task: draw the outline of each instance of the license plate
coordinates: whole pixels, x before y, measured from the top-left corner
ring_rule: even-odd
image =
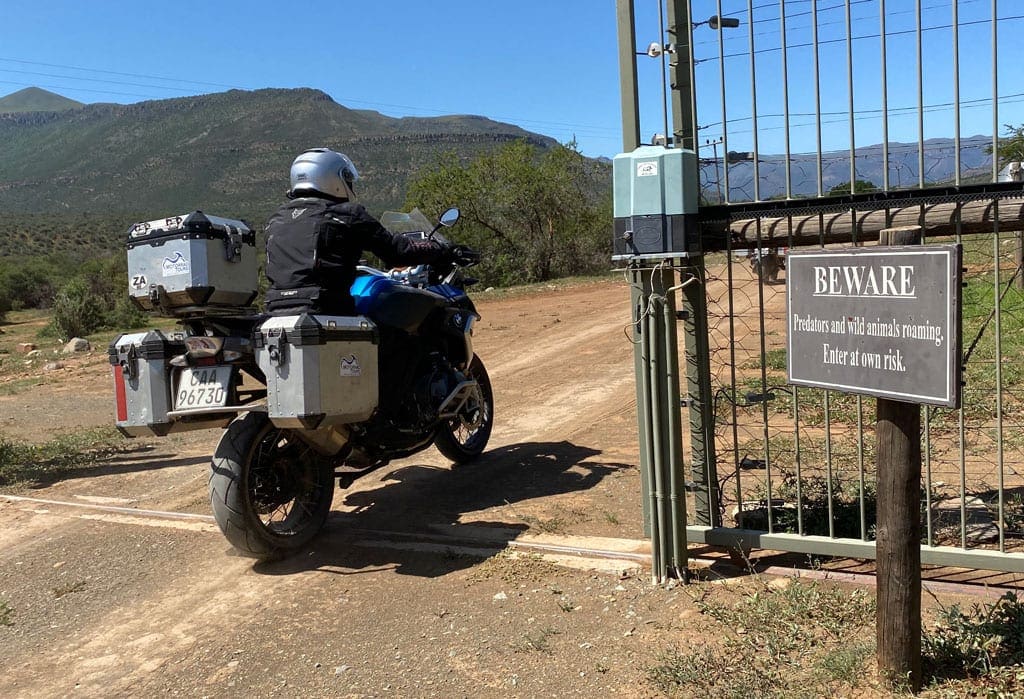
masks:
[[[212,366],[208,367],[191,367],[182,369],[179,376],[175,398],[175,410],[198,409],[212,407],[221,407],[226,406],[232,369],[230,366]]]

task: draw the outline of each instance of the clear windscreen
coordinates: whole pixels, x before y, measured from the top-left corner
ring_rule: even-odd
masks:
[[[380,220],[381,224],[388,230],[395,234],[426,238],[435,227],[419,209],[415,208],[409,213],[390,211],[384,212]],[[433,239],[443,242],[448,242],[440,233],[435,233]]]

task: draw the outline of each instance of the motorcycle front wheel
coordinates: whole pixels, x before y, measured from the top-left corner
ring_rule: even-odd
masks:
[[[214,518],[228,541],[243,554],[262,559],[274,558],[303,547],[320,531],[328,516],[333,496],[333,466],[288,430],[275,427],[264,413],[250,412],[232,421],[222,436],[212,460],[209,492]]]
[[[474,358],[464,373],[466,377],[477,382],[477,389],[472,399],[467,401],[456,417],[444,422],[439,426],[434,443],[440,453],[456,464],[466,463],[478,457],[485,449],[492,431],[494,410],[492,389],[486,369],[478,356]]]

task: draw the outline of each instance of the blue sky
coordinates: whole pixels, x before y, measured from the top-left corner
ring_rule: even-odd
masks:
[[[246,0],[152,2],[115,0],[27,2],[0,2],[0,95],[34,84],[83,102],[135,102],[226,90],[308,86],[324,90],[340,103],[394,115],[480,114],[567,141],[575,137],[585,154],[612,156],[622,147],[615,0],[525,0],[506,4],[484,0],[328,2],[293,3]],[[992,134],[991,0],[959,0],[961,88],[963,135]],[[778,1],[753,0],[760,150],[766,154],[783,152],[782,107]],[[856,145],[880,142],[880,73],[878,0],[850,0],[854,40]],[[922,0],[926,42],[926,137],[953,136],[951,36],[951,0]],[[917,140],[917,113],[894,110],[917,105],[914,34],[897,34],[915,27],[914,0],[888,0],[890,140]],[[743,150],[752,146],[748,0],[721,0],[723,15],[741,18],[740,28],[723,30],[730,149]],[[999,63],[1000,123],[1024,123],[1021,36],[1024,24],[1024,3],[1019,0],[999,1]],[[822,44],[823,147],[841,149],[850,145],[845,42]],[[809,0],[786,0],[790,113],[814,113],[810,49],[794,46],[809,41]],[[718,34],[704,25],[694,31],[701,140],[723,136],[719,85]],[[662,130],[660,61],[640,56],[643,137]],[[818,0],[821,41],[845,37],[845,0]],[[658,40],[657,0],[636,0],[638,46]],[[813,117],[791,117],[791,151],[814,150],[816,134]],[[694,20],[716,14],[718,0],[693,0]]]

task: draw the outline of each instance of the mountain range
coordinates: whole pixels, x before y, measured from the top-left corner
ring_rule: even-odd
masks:
[[[409,179],[451,150],[463,160],[520,138],[542,149],[556,145],[554,139],[480,116],[390,117],[374,111],[349,109],[315,88],[243,90],[129,104],[82,104],[36,87],[0,98],[0,256],[77,249],[91,252],[120,248],[128,224],[199,209],[222,216],[245,219],[259,227],[284,197],[290,163],[301,150],[325,145],[348,153],[362,173],[357,193],[373,213],[402,207]],[[753,200],[754,164],[749,154],[714,154],[701,149],[701,186],[705,200],[716,201],[724,192],[724,165],[728,160],[731,201]],[[888,167],[890,187],[916,187],[918,164],[917,144],[890,143]],[[925,141],[925,179],[930,185],[953,179],[955,146],[950,138]],[[760,199],[786,195],[786,156],[762,154],[757,161]],[[976,136],[961,141],[961,177],[985,176],[990,167],[990,137]],[[817,190],[817,157],[811,153],[790,155],[792,196],[814,196]],[[880,144],[856,149],[856,177],[881,186],[884,161]],[[822,154],[823,192],[850,180],[849,151]]]
[[[919,143],[889,142],[887,158],[881,144],[859,147],[854,150],[856,180],[870,182],[881,190],[887,161],[889,189],[913,188],[919,186]],[[750,201],[755,198],[754,182],[755,174],[752,154],[730,152],[727,157],[701,157],[700,164],[702,190],[706,199],[716,200],[725,192],[724,161],[729,160],[729,182],[730,200],[734,202]],[[948,138],[936,138],[923,141],[925,187],[951,183],[957,168],[955,140]],[[959,153],[961,182],[991,181],[991,136],[972,136],[961,139]],[[786,196],[786,155],[759,155],[757,163],[758,195],[762,200]],[[818,190],[818,161],[816,153],[790,154],[790,192],[795,197],[814,197]],[[822,192],[827,196],[831,188],[850,184],[850,151],[822,152],[821,165]],[[701,156],[715,155],[702,151]]]
[[[269,214],[287,189],[289,164],[299,152],[311,147],[328,146],[349,154],[361,172],[360,194],[372,211],[403,204],[407,179],[419,169],[431,165],[443,151],[452,150],[465,159],[503,142],[524,139],[543,148],[556,144],[552,139],[482,117],[392,118],[373,111],[347,109],[319,90],[308,89],[271,89],[228,92],[123,105],[105,104],[79,105],[42,90],[31,89],[0,99],[0,211],[11,213],[101,212],[164,215],[198,208],[226,216]]]

